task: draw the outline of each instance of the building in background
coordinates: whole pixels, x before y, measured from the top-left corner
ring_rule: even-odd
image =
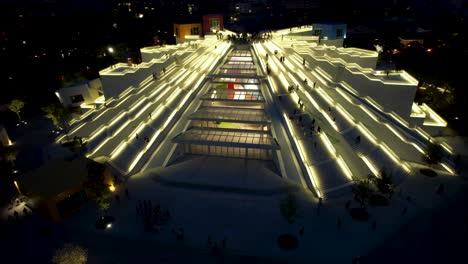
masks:
[[[180,23],[176,23],[173,25],[174,29],[174,34],[177,44],[182,43],[189,40],[195,40],[206,35],[214,34],[220,31],[224,31],[224,26],[223,15],[219,14],[209,14],[203,16],[201,23],[196,22],[193,18],[191,22]]]
[[[176,39],[176,43],[182,43],[186,41],[186,36],[190,35],[191,36],[201,36],[203,31],[202,28],[202,24],[200,23],[190,23],[188,24],[174,24],[174,35]]]
[[[216,33],[216,32],[224,30],[224,26],[223,15],[219,14],[209,14],[203,16],[203,33],[206,34]]]
[[[330,46],[343,47],[343,43],[346,36],[347,25],[338,23],[316,23],[312,25],[312,34],[319,37],[319,44],[326,45]]]

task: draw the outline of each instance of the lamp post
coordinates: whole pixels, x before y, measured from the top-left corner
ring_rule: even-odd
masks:
[[[21,192],[19,186],[16,180],[13,181],[16,188],[20,196],[21,195],[23,194]]]

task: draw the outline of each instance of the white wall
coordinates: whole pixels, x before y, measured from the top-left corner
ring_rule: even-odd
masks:
[[[378,54],[376,52],[359,49],[353,48],[346,48],[324,47],[317,47],[315,48],[310,48],[310,52],[319,59],[321,59],[320,57],[324,57],[322,59],[336,61],[343,60],[343,63],[354,63],[358,65],[363,68],[370,68],[375,69],[376,67]]]
[[[140,87],[140,85],[144,80],[148,78],[152,78],[153,73],[160,74],[163,68],[168,68],[169,65],[174,62],[173,56],[170,56],[168,59],[159,63],[155,63],[151,62],[147,63],[142,63],[137,65],[131,66],[122,63],[115,66],[116,68],[112,69],[108,68],[100,72],[102,85],[104,94],[106,100],[112,97],[117,99],[121,93],[131,86],[136,87]],[[121,68],[127,68],[123,71],[115,71],[115,69],[119,69]]]
[[[404,80],[404,79],[390,83],[385,80],[385,76],[376,76],[374,70],[364,73],[357,67],[349,68],[345,65],[341,63],[332,63],[324,57],[318,57],[306,56],[308,61],[312,64],[316,66],[316,70],[326,74],[330,82],[339,83],[344,82],[353,88],[357,92],[360,97],[369,97],[376,101],[379,105],[383,107],[385,112],[395,112],[407,121],[410,119],[411,109],[417,89],[417,84],[411,84]],[[325,51],[316,51],[315,55],[325,54]],[[361,63],[357,57],[354,61]],[[329,86],[329,83],[323,83],[323,85]],[[312,81],[318,81],[315,77]],[[337,55],[331,53],[332,56]]]
[[[386,84],[378,80],[371,80],[363,74],[352,73],[348,68],[344,68],[340,78],[335,81],[339,82],[343,81],[345,82],[358,92],[360,97],[364,97],[369,96],[381,106],[383,107],[385,112],[394,112],[409,122],[411,112],[411,108],[413,103],[417,88],[416,84],[412,85],[404,84]]]
[[[79,83],[71,86],[62,88],[56,91],[56,94],[61,103],[66,106],[79,106],[82,104],[93,104],[98,97],[100,96],[98,92],[102,90],[102,84],[99,78],[86,82]],[[82,95],[84,100],[84,101],[76,103],[72,103],[71,96]]]
[[[322,45],[332,46],[339,47],[343,47],[344,41],[344,39],[338,39],[330,40],[320,39],[320,40],[319,44]]]

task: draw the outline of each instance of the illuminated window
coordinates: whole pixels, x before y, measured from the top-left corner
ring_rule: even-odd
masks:
[[[342,37],[343,37],[343,29],[337,29],[336,32],[336,37],[339,37],[337,38]]]
[[[209,21],[210,29],[213,30],[219,30],[220,28],[220,19],[218,18],[210,18]]]
[[[72,103],[76,103],[83,102],[84,100],[83,96],[80,94],[78,95],[70,96],[71,101]]]
[[[197,27],[193,27],[195,28],[191,28],[191,35],[199,35],[199,28]]]

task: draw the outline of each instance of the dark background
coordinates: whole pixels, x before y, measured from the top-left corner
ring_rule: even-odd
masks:
[[[54,93],[58,88],[77,82],[98,77],[99,70],[113,63],[132,57],[134,61],[140,62],[139,49],[145,46],[175,42],[173,35],[173,22],[200,22],[203,14],[220,13],[224,15],[225,26],[251,32],[268,29],[275,29],[319,22],[340,22],[348,24],[348,33],[344,45],[373,49],[375,44],[383,45],[385,51],[381,59],[408,71],[424,84],[450,88],[454,95],[454,102],[446,103],[434,102],[432,106],[448,120],[452,126],[460,129],[465,119],[463,112],[466,101],[462,64],[467,58],[466,24],[467,2],[462,0],[346,0],[239,0],[219,1],[185,0],[175,1],[158,0],[0,0],[0,86],[2,90],[0,106],[16,98],[23,100],[27,103],[22,113],[26,117],[37,113],[40,107],[56,100]],[[410,48],[400,46],[399,37],[412,37],[422,30],[427,31],[424,35],[424,45],[414,45]],[[0,111],[0,118],[5,124],[16,118],[11,111]],[[112,54],[106,50],[111,46],[116,51]],[[430,104],[432,99],[422,96],[424,100]],[[398,54],[390,53],[397,48]],[[426,52],[429,47],[431,52]]]

